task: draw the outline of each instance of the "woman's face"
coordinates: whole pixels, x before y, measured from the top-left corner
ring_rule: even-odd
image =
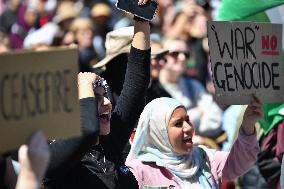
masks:
[[[111,115],[112,105],[110,101],[107,97],[107,94],[103,87],[96,87],[94,93],[95,91],[95,96],[98,100],[98,109],[100,124],[100,135],[105,135],[109,134],[110,130],[110,119]]]
[[[190,154],[192,151],[193,144],[192,139],[194,133],[194,129],[192,124],[190,121],[186,111],[184,107],[178,107],[173,113],[169,121],[169,123],[167,127],[168,135],[171,144],[175,152],[181,154]]]

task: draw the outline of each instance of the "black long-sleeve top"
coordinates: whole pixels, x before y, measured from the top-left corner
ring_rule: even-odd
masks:
[[[102,189],[106,188],[110,189],[119,188],[137,188],[138,186],[134,176],[124,166],[123,150],[138,119],[145,105],[145,95],[149,81],[150,75],[150,50],[141,50],[131,47],[123,88],[120,95],[115,108],[111,115],[110,126],[110,134],[106,136],[100,136],[100,145],[96,145],[89,139],[96,134],[87,134],[96,132],[89,128],[92,121],[86,122],[90,116],[90,112],[95,113],[92,115],[99,115],[93,110],[98,108],[93,98],[89,98],[81,100],[81,114],[89,114],[85,118],[81,117],[82,130],[86,130],[80,138],[58,141],[51,144],[51,149],[52,159],[47,174],[46,184],[47,188],[82,188],[86,189],[90,188],[95,189],[95,188]],[[93,122],[98,123],[98,116],[94,116]]]

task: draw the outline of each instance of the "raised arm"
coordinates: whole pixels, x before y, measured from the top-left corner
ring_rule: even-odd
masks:
[[[217,151],[213,152],[214,154],[212,161],[211,160],[212,172],[216,180],[223,181],[229,179],[233,179],[245,173],[256,160],[258,154],[260,149],[257,140],[255,130],[255,123],[260,120],[263,115],[261,107],[261,103],[258,98],[257,99],[254,95],[253,99],[246,109],[243,119],[242,125],[240,130],[239,135],[230,152],[225,152]]]
[[[150,48],[150,25],[148,21],[138,21],[134,19],[135,20],[134,27],[134,34],[132,44],[133,47],[142,50],[149,50]]]
[[[145,96],[147,88],[149,83],[150,77],[150,26],[148,21],[141,21],[135,20],[134,29],[134,34],[126,71],[125,80],[121,94],[118,99],[116,107],[112,115],[111,122],[111,133],[107,136],[109,140],[105,140],[110,143],[109,146],[114,146],[113,149],[117,151],[117,153],[121,152],[127,142],[134,127],[144,107],[145,103]]]
[[[82,135],[79,137],[67,139],[63,139],[57,140],[49,145],[51,153],[51,159],[49,167],[48,166],[47,176],[51,178],[55,178],[61,175],[63,175],[74,166],[81,161],[81,159],[88,150],[96,143],[99,132],[98,104],[93,91],[93,87],[92,82],[98,78],[97,74],[91,73],[78,73],[78,88],[80,104],[81,118],[81,129]]]

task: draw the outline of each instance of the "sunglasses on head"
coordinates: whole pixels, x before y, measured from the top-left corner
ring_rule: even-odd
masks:
[[[185,52],[181,51],[171,51],[173,52],[169,52],[169,55],[175,58],[177,58],[180,53],[185,55],[186,58],[189,58],[190,57],[190,53],[186,51]]]

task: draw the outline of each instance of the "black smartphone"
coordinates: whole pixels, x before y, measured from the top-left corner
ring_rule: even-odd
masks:
[[[153,0],[148,1],[145,5],[138,5],[138,0],[117,0],[116,7],[121,10],[131,13],[136,16],[140,17],[146,20],[150,21],[154,18],[157,8],[157,2]]]

